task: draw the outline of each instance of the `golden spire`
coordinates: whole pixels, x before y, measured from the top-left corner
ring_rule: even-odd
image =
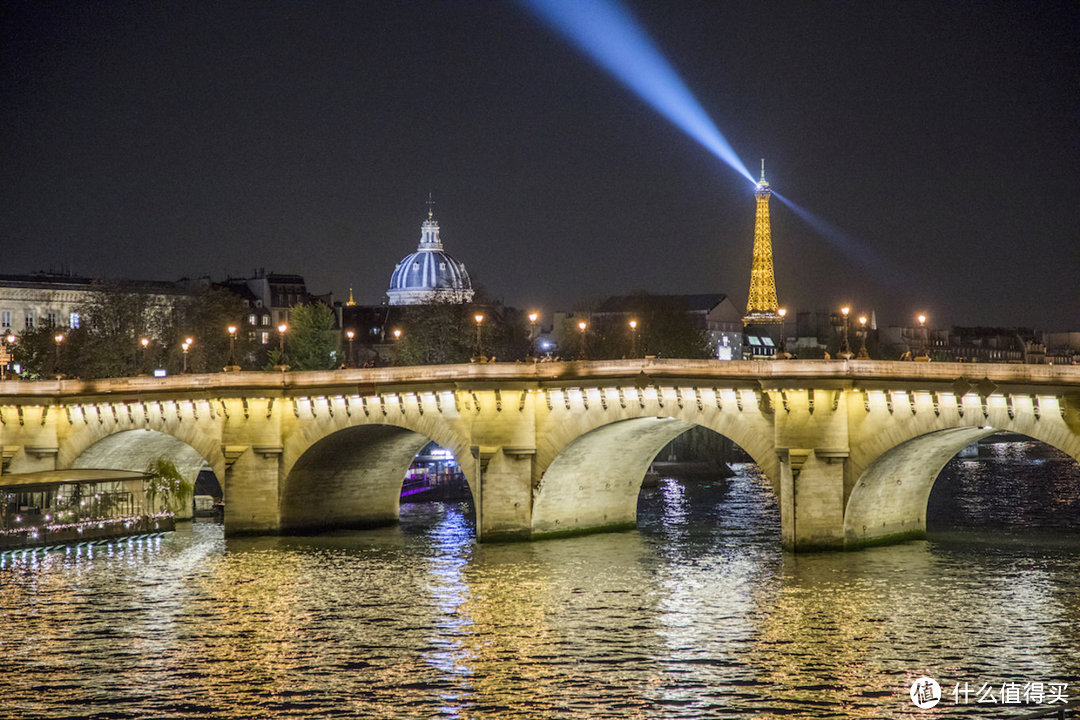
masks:
[[[756,203],[756,210],[751,277],[748,302],[743,320],[744,325],[756,324],[780,324],[782,320],[778,312],[778,304],[775,283],[772,253],[769,202],[771,190],[764,173],[764,162],[762,158],[762,175],[755,189]]]
[[[353,290],[351,286],[349,289],[349,295],[348,299],[345,304],[347,306],[355,306],[356,304],[353,295]]]

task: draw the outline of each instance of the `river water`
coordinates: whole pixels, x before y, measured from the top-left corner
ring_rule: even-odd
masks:
[[[990,456],[952,461],[930,500],[931,540],[848,553],[790,554],[780,551],[777,505],[754,465],[737,465],[735,478],[707,483],[668,481],[642,492],[636,531],[528,543],[476,545],[468,506],[403,504],[400,527],[309,537],[224,539],[217,524],[186,524],[163,537],[60,551],[0,557],[0,716],[7,718],[702,718],[793,718],[1018,717],[1063,695],[1080,704],[1080,470],[1074,461],[1031,442],[993,446]],[[909,698],[909,685],[924,674],[940,682],[943,696],[935,710],[918,710]],[[998,704],[976,702],[988,687]]]

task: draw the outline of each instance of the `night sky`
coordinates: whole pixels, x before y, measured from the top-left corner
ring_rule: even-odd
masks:
[[[311,291],[379,303],[395,263],[416,247],[430,191],[446,248],[491,296],[522,308],[568,309],[580,300],[643,289],[667,293],[725,292],[743,309],[748,288],[754,216],[753,186],[513,1],[40,3],[7,1],[0,5],[0,274],[67,268],[79,275],[157,279],[250,274],[255,268],[304,275]],[[860,312],[875,309],[882,324],[907,323],[918,310],[929,313],[932,325],[1020,324],[1045,329],[1080,329],[1080,4],[1073,2],[630,2],[630,7],[753,173],[763,157],[773,188],[844,232],[843,240],[822,236],[774,198],[771,209],[779,301],[794,311],[830,309],[848,301]]]

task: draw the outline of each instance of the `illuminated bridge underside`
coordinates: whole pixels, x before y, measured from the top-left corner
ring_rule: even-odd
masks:
[[[477,508],[478,534],[482,540],[526,539],[631,526],[635,522],[637,494],[649,462],[670,439],[697,424],[740,444],[769,478],[780,505],[783,544],[790,549],[849,548],[923,535],[927,497],[942,466],[965,445],[998,429],[1028,435],[1080,459],[1080,368],[1055,366],[919,364],[865,361],[759,361],[643,360],[603,362],[442,366],[307,373],[235,373],[183,377],[0,384],[0,441],[3,473],[89,467],[141,470],[158,457],[170,457],[189,479],[208,462],[225,488],[227,534],[301,532],[395,522],[403,476],[414,454],[430,439],[452,451],[464,470]]]

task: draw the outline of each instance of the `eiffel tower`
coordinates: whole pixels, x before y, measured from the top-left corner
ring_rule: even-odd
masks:
[[[755,324],[780,324],[782,319],[779,313],[773,266],[769,204],[771,190],[764,173],[764,160],[762,160],[762,174],[755,191],[756,201],[756,211],[751,276],[749,296],[743,321],[744,326]]]

